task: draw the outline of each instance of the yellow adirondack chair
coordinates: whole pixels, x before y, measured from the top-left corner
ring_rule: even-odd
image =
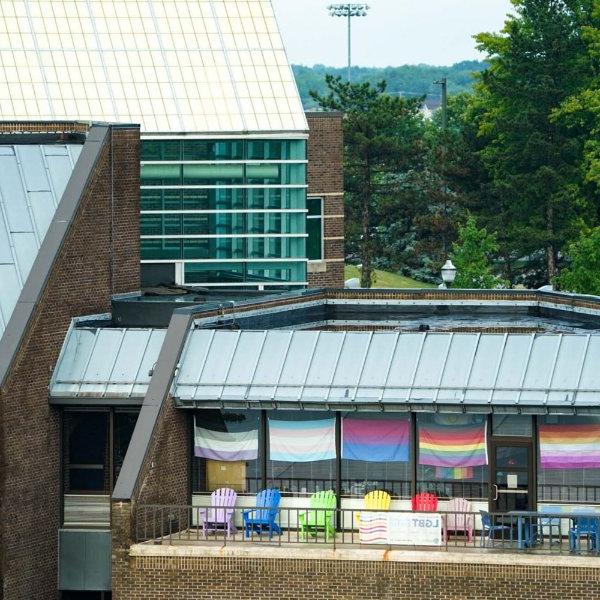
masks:
[[[391,499],[390,495],[387,492],[379,490],[375,490],[368,493],[364,496],[364,510],[377,512],[382,511],[388,511],[390,507]],[[356,513],[355,517],[357,525],[360,524],[360,513]]]

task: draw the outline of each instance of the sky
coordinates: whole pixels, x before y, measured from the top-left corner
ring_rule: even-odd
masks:
[[[352,19],[352,64],[359,66],[396,66],[407,64],[451,65],[459,61],[484,58],[476,51],[473,35],[480,32],[500,30],[511,7],[510,0],[370,0],[368,17]],[[330,17],[327,10],[330,0],[272,0],[289,59],[293,64],[340,66],[347,65],[346,19]]]

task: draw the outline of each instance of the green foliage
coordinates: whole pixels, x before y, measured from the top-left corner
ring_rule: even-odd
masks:
[[[554,281],[555,285],[563,290],[578,293],[600,295],[600,227],[596,227],[590,230],[582,232],[577,240],[569,245],[566,252],[568,265]]]
[[[443,77],[448,77],[449,93],[454,94],[471,91],[473,82],[473,73],[487,68],[485,63],[476,61],[464,61],[449,67],[444,67],[425,65],[406,65],[398,67],[374,68],[352,67],[352,81],[356,83],[370,83],[373,87],[382,80],[386,80],[388,92],[392,95],[401,95],[409,98],[426,96],[438,106],[440,102],[440,86],[433,83]],[[319,106],[309,92],[314,91],[321,95],[328,93],[328,87],[326,81],[326,75],[338,76],[345,80],[347,73],[346,68],[335,68],[318,65],[311,66],[293,65],[293,70],[303,104],[306,110],[313,110]]]
[[[490,263],[490,258],[499,250],[495,235],[487,232],[486,228],[478,228],[475,217],[469,214],[465,225],[459,227],[458,241],[453,244],[453,254],[452,259],[457,271],[456,279],[452,287],[471,289],[488,289],[506,286],[506,282],[494,275]]]
[[[322,110],[336,110],[344,113],[344,130],[345,156],[344,160],[347,222],[347,249],[351,252],[357,252],[363,265],[361,273],[361,287],[368,287],[372,285],[373,260],[377,243],[377,228],[382,222],[382,211],[388,210],[390,201],[401,187],[406,173],[418,166],[422,153],[423,122],[419,112],[421,98],[407,99],[387,94],[385,82],[380,82],[375,85],[368,83],[347,83],[339,77],[327,76],[328,94],[312,93]]]
[[[501,232],[498,238],[506,276],[513,280],[535,285],[546,283],[558,273],[559,250],[576,235],[582,224],[592,221],[594,201],[584,189],[581,166],[584,143],[581,132],[554,118],[555,111],[584,85],[592,73],[582,34],[583,28],[589,21],[591,0],[513,0],[515,14],[509,17],[501,34],[481,34],[476,38],[480,49],[488,53],[489,69],[481,74],[471,107],[471,120],[477,123],[480,145],[477,150],[489,177],[488,194],[481,197],[480,215],[490,230]]]

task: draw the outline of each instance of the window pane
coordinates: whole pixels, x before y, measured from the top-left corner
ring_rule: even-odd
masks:
[[[457,464],[451,467],[429,465],[417,463],[417,487],[419,492],[429,492],[434,493],[441,498],[461,497],[471,499],[488,498],[488,465],[473,466]],[[452,437],[453,432],[459,432],[463,429],[484,427],[486,417],[481,415],[457,414],[419,414],[417,420],[418,429],[435,427],[446,432],[447,436]]]
[[[151,164],[147,165],[142,165],[140,173],[141,185],[179,185],[181,182],[181,165],[173,164]]]
[[[221,141],[199,140],[185,140],[183,143],[183,156],[184,160],[241,160],[243,157],[243,141]]]
[[[576,446],[578,440],[592,440],[600,429],[600,416],[571,417],[567,416],[546,416],[537,418],[540,438],[538,442],[538,501],[586,503],[600,503],[600,468],[595,467],[593,459],[587,467],[582,463],[586,450],[578,448],[570,451],[569,446]],[[551,443],[546,442],[543,448],[541,442],[545,440],[547,433],[564,442],[557,447]],[[578,465],[572,463],[572,457],[578,455]],[[560,438],[553,434],[560,429]]]
[[[108,462],[108,426],[109,412],[96,413],[92,412],[69,412],[64,413],[63,429],[64,481],[64,493],[109,492],[110,488]]]
[[[183,181],[184,185],[231,185],[243,183],[243,164],[237,164],[207,165],[205,164],[183,164]]]
[[[138,412],[115,412],[114,417],[114,452],[113,456],[114,472],[114,477],[113,481],[116,482],[122,466],[125,456],[130,441],[137,421]]]
[[[321,219],[310,218],[306,220],[306,226],[308,235],[307,242],[307,258],[310,260],[320,260],[323,258],[322,245],[322,223]]]
[[[181,140],[141,140],[141,161],[174,160],[181,160]]]
[[[194,492],[210,492],[222,487],[228,487],[242,493],[256,493],[262,486],[261,462],[262,450],[259,443],[257,459],[237,461],[224,461],[194,456],[192,484]],[[245,432],[260,429],[260,411],[240,410],[201,410],[195,412],[195,422],[198,427],[212,431],[232,433]]]
[[[524,415],[504,415],[494,414],[492,417],[492,427],[493,435],[498,436],[508,436],[531,437],[532,433],[532,417]]]
[[[140,243],[141,260],[154,260],[177,259],[182,258],[182,241],[179,239],[168,239],[164,240],[158,239],[142,239]]]
[[[334,489],[336,474],[336,463],[335,459],[327,460],[320,460],[309,462],[296,462],[274,461],[268,457],[267,466],[267,482],[269,486],[278,488],[281,492],[293,495],[313,493],[317,491]],[[283,421],[309,421],[329,419],[334,417],[333,413],[326,412],[286,411],[268,411],[268,418]]]
[[[367,493],[374,490],[380,490],[388,492],[391,496],[400,497],[410,497],[412,481],[412,457],[409,457],[409,461],[378,462],[362,460],[351,460],[342,458],[341,462],[342,472],[342,494],[348,496],[363,496]],[[357,416],[355,412],[342,415],[342,419],[350,416],[362,420],[379,420],[396,422],[410,420],[409,416],[388,415],[379,413],[362,413]]]

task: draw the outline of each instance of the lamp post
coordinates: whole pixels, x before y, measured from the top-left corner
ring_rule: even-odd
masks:
[[[448,118],[447,87],[447,78],[445,77],[440,80],[434,82],[435,85],[440,85],[442,92],[442,126],[444,130],[447,128],[448,122]]]
[[[353,17],[363,17],[367,16],[367,12],[370,8],[367,4],[359,3],[340,3],[338,4],[332,4],[327,7],[331,17],[343,17],[347,19],[347,24],[348,62],[347,73],[348,83],[351,79],[351,21]]]
[[[445,289],[450,288],[454,281],[455,281],[457,270],[449,258],[441,269],[441,275],[443,283],[438,287],[441,289]]]

